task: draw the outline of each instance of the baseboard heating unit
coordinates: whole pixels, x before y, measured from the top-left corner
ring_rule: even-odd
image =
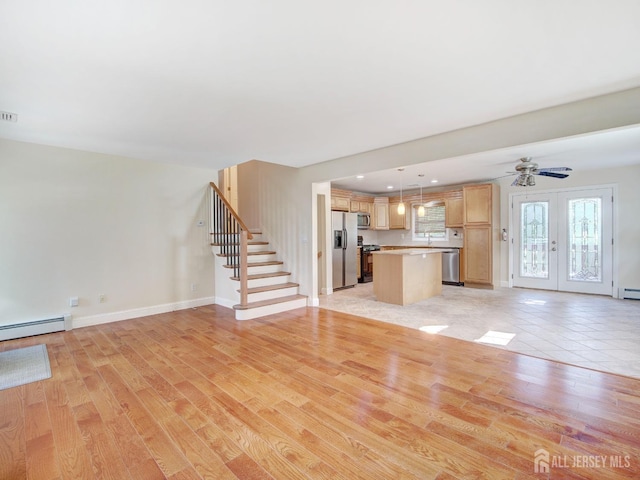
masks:
[[[0,341],[13,339],[37,335],[62,331],[71,330],[71,315],[64,315],[59,317],[28,322],[19,323],[7,325],[0,325]]]
[[[619,288],[619,298],[624,299],[629,299],[640,300],[640,289],[623,288]]]

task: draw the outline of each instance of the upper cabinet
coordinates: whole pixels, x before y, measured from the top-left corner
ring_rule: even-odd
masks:
[[[398,208],[399,203],[389,203],[389,229],[410,229],[410,221],[407,217],[411,208],[412,207],[405,202],[405,214],[398,214]]]
[[[331,188],[331,210],[358,213],[373,213],[373,203],[374,197],[367,195],[340,189]]]
[[[371,202],[351,200],[350,205],[350,211],[360,213],[367,213],[371,214],[373,208]]]
[[[389,207],[388,198],[384,197],[375,198],[373,205],[373,212],[372,217],[371,228],[375,230],[389,230]]]
[[[445,227],[450,228],[462,227],[464,222],[464,203],[463,198],[447,198],[445,201]]]
[[[332,195],[331,200],[331,210],[342,211],[346,211],[346,212],[350,211],[350,199],[346,197],[336,196]]]
[[[493,194],[494,184],[481,184],[477,185],[465,186],[463,189],[464,211],[464,225],[472,225],[491,224],[493,213]]]

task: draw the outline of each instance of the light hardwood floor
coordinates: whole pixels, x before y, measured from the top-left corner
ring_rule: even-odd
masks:
[[[229,309],[213,306],[0,343],[1,351],[46,342],[53,372],[52,379],[0,391],[0,479],[76,479],[105,478],[124,479],[189,478],[292,479],[426,479],[483,478],[492,479],[559,478],[601,479],[640,478],[640,380],[580,368],[334,311],[308,308],[253,321],[237,322]],[[551,464],[550,475],[534,473],[534,454],[544,448]],[[596,458],[604,459],[605,466],[595,466]]]

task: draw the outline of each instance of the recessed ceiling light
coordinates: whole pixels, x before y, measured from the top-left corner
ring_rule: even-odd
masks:
[[[359,179],[363,179],[364,177],[364,175],[357,175],[356,178]]]
[[[431,183],[438,183],[438,180],[437,179],[433,179],[432,178]]]
[[[395,188],[391,185],[389,185],[385,188],[390,189],[392,189]]]

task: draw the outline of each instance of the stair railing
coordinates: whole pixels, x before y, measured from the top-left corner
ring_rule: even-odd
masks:
[[[225,256],[227,265],[232,267],[234,277],[240,279],[240,305],[245,307],[248,303],[248,240],[254,237],[216,185],[210,181],[210,186],[212,190],[211,207],[211,227],[212,243],[220,247],[220,253]]]

